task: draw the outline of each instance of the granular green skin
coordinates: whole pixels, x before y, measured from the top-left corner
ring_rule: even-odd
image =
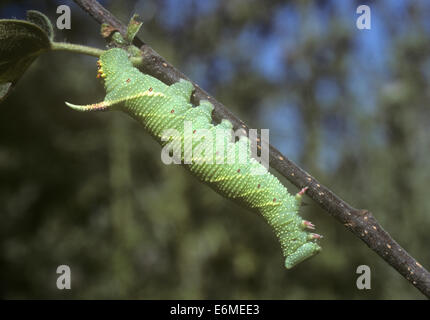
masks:
[[[217,125],[213,125],[211,115],[214,106],[207,101],[201,101],[199,107],[193,107],[189,100],[194,86],[190,82],[183,80],[169,86],[155,78],[142,73],[131,64],[126,51],[116,48],[107,51],[101,55],[99,63],[99,76],[104,79],[104,83],[107,94],[103,102],[85,106],[67,105],[79,111],[120,110],[129,114],[143,125],[148,132],[163,146],[173,142],[180,143],[183,152],[188,151],[184,143],[185,123],[189,122],[191,129],[190,135],[197,134],[200,129],[207,129],[205,140],[212,138],[213,154],[197,152],[202,138],[193,139],[190,147],[193,152],[192,163],[183,165],[201,181],[207,184],[224,196],[260,213],[274,229],[280,242],[285,260],[285,267],[289,269],[300,262],[318,253],[321,249],[317,243],[315,235],[307,232],[305,222],[298,214],[302,195],[291,196],[278,179],[267,171],[263,174],[251,174],[262,168],[261,164],[251,157],[249,138],[242,137],[236,142],[231,142],[231,133],[224,135],[224,147],[226,151],[223,155],[216,148],[215,135],[220,133],[219,129],[232,129],[232,124],[226,119]],[[163,140],[163,133],[167,129],[175,129],[178,135]],[[235,156],[234,161],[227,162],[227,152],[232,152]],[[244,152],[246,157],[239,158]],[[180,160],[184,161],[184,153]]]

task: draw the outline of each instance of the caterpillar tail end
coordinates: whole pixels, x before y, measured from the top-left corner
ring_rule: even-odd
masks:
[[[316,243],[312,242],[307,242],[300,247],[293,253],[287,256],[285,260],[285,267],[286,269],[290,269],[301,262],[315,255],[321,251],[321,247]]]
[[[66,102],[64,103],[69,107],[73,109],[81,112],[96,111],[103,111],[107,110],[108,106],[109,106],[106,102],[102,102],[89,105],[77,105]]]

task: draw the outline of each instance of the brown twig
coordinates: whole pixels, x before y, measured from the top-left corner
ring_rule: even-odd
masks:
[[[279,152],[275,147],[270,146],[270,166],[276,170],[299,188],[308,187],[307,195],[315,201],[332,216],[358,237],[427,297],[430,298],[430,273],[393,239],[382,227],[374,217],[371,212],[354,208],[340,198],[330,190],[321,184],[313,177]],[[176,83],[180,78],[191,80],[171,65],[140,39],[136,38],[133,43],[141,49],[143,58],[144,71],[168,84]],[[117,29],[124,35],[127,27],[95,0],[73,0],[100,23],[105,23]],[[217,101],[193,82],[195,89],[192,99],[194,104],[203,99],[209,100],[214,106],[213,116],[215,121],[226,119],[231,121],[235,129],[242,128],[249,129],[244,123],[227,109],[224,105]]]

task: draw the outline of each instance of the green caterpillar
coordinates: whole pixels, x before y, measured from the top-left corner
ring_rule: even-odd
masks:
[[[169,86],[155,78],[142,73],[131,64],[126,50],[115,48],[102,53],[99,62],[98,77],[104,78],[104,84],[107,94],[104,101],[96,104],[81,106],[65,103],[78,111],[120,110],[129,114],[143,125],[148,132],[163,146],[173,143],[180,143],[182,153],[181,160],[184,160],[184,154],[188,151],[192,151],[192,162],[183,165],[201,181],[208,184],[216,191],[228,198],[233,199],[250,209],[260,212],[274,230],[280,242],[285,260],[285,265],[288,269],[319,252],[321,248],[316,242],[321,236],[308,232],[304,229],[314,229],[313,224],[302,219],[298,214],[302,195],[306,190],[304,189],[295,196],[291,195],[275,176],[266,171],[262,174],[251,174],[264,167],[251,156],[249,138],[241,137],[237,142],[231,141],[231,133],[223,137],[225,149],[234,155],[234,161],[227,161],[226,153],[220,154],[213,141],[211,152],[199,153],[197,151],[203,140],[214,141],[218,129],[232,129],[232,124],[226,119],[217,125],[213,125],[211,115],[213,107],[209,101],[201,101],[199,107],[193,107],[190,102],[193,87],[190,82],[183,80]],[[201,139],[192,140],[191,149],[185,145],[186,121],[192,124],[192,135],[201,129],[206,129],[209,134]],[[174,129],[178,134],[166,138],[165,130]],[[207,161],[213,156],[218,159],[225,160],[223,164]],[[200,156],[195,156],[195,150]]]

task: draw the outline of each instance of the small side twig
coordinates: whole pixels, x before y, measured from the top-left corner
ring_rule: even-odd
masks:
[[[307,195],[311,198],[333,217],[359,238],[427,297],[430,298],[430,273],[389,235],[369,211],[357,209],[351,206],[326,187],[322,185],[313,177],[290,160],[274,147],[270,145],[270,166],[275,169],[292,183],[299,188],[308,187]],[[142,50],[144,71],[168,84],[176,83],[181,78],[192,81],[182,73],[171,65],[162,57],[140,39],[135,37],[134,44]],[[95,0],[73,0],[98,22],[107,24],[118,29],[121,34],[125,35],[127,27]],[[248,129],[245,123],[238,118],[223,105],[194,83],[195,90],[191,100],[196,104],[203,99],[209,100],[215,107],[213,112],[214,120],[219,121],[226,118],[231,121],[235,129]]]

